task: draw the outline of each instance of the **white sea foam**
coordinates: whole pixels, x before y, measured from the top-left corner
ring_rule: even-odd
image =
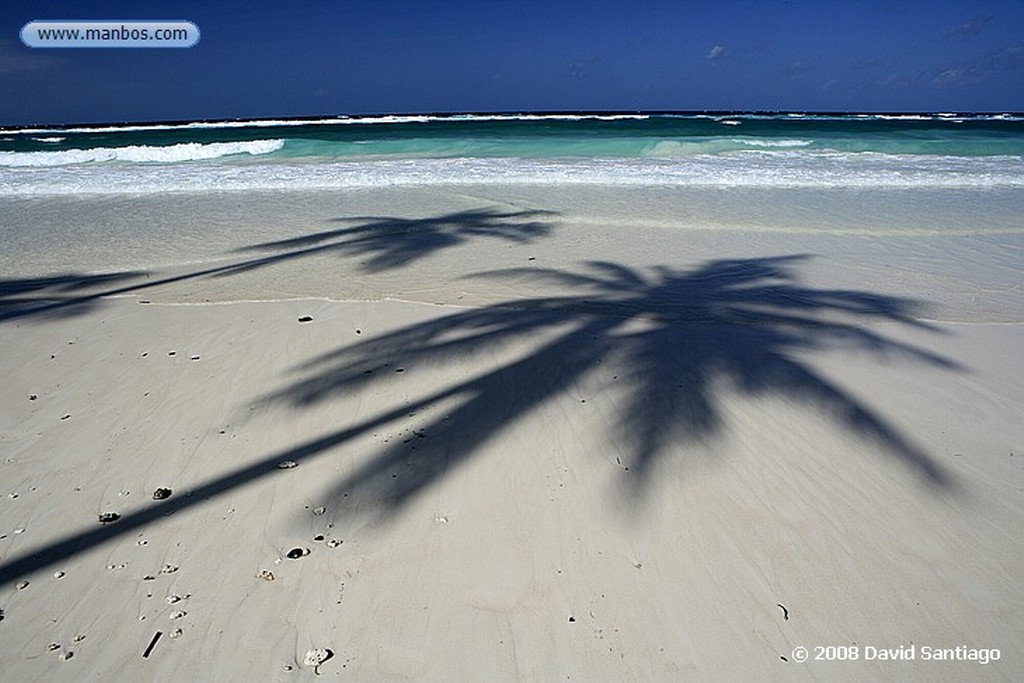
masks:
[[[814,141],[801,139],[765,139],[743,138],[738,138],[733,140],[739,144],[757,147],[772,148],[803,147],[811,145]]]
[[[155,162],[166,163],[213,159],[226,156],[242,154],[257,155],[271,153],[283,148],[284,140],[258,140],[243,142],[208,143],[185,143],[163,146],[94,147],[85,149],[29,152],[0,151],[0,167],[51,167],[115,161],[139,163]]]
[[[355,161],[216,164],[197,166],[167,164],[30,167],[0,169],[0,195],[89,195],[278,190],[311,190],[402,186],[487,185],[514,184],[709,187],[834,188],[979,188],[1024,188],[1021,157],[957,157],[825,152],[810,153],[797,150],[754,150],[725,155],[703,154],[680,157],[610,158],[584,159],[462,158],[379,159]]]

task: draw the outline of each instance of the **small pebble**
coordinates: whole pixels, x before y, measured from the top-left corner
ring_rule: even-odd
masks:
[[[303,659],[303,666],[312,667],[315,673],[320,673],[316,670],[320,665],[332,657],[333,653],[329,649],[323,648],[315,648],[307,651]]]
[[[303,316],[298,318],[298,322],[303,323],[310,322],[314,319],[310,316]]]
[[[106,524],[110,523],[115,522],[120,519],[121,515],[115,512],[105,512],[98,515],[98,521],[102,524]]]
[[[66,572],[62,571],[58,571],[53,574],[54,579],[60,579],[64,577]]]
[[[178,566],[169,564],[165,564],[159,572],[163,574],[168,574],[175,573],[179,568]]]
[[[190,597],[190,594],[185,594],[184,596],[176,594],[172,594],[166,598],[166,602],[170,605],[175,604]]]
[[[311,512],[315,516],[319,516],[323,515],[326,511],[324,507],[317,507]]]
[[[141,579],[144,581],[153,581],[157,578],[153,575],[146,575]]]
[[[51,652],[60,649],[61,646],[57,643],[52,642],[47,645],[46,650]]]
[[[169,633],[169,637],[172,639],[176,639],[180,637],[183,633],[181,628],[177,628],[175,629]]]
[[[288,551],[286,555],[289,559],[298,559],[307,555],[311,552],[308,548],[304,548],[296,547]]]
[[[87,637],[83,634],[78,634],[73,637],[73,642],[76,643],[80,642],[86,638]]]
[[[65,651],[59,655],[59,658],[64,661],[66,661],[73,657],[73,652],[71,651]]]
[[[69,414],[65,414],[59,419],[63,421],[70,419],[69,418],[72,416]]]
[[[161,487],[156,489],[153,493],[152,496],[154,500],[163,500],[169,498],[173,492],[170,488],[165,488]]]
[[[195,361],[201,360],[199,355],[194,355],[190,357],[190,360]]]
[[[29,586],[29,581],[25,580],[21,582],[16,585],[17,590],[23,590]]]
[[[281,461],[277,466],[278,469],[289,469],[297,467],[299,465],[294,461],[290,460]]]
[[[169,615],[169,619],[174,620],[180,619],[186,616],[186,611],[178,610],[173,612]]]
[[[266,570],[261,570],[256,576],[260,579],[267,581],[275,581],[275,576],[272,571]]]
[[[325,536],[321,534],[318,534],[314,536],[312,540],[315,542],[322,542],[325,540]]]
[[[327,547],[334,548],[338,547],[339,546],[343,543],[343,541],[336,539],[332,539],[326,543]]]
[[[37,400],[38,396],[35,394],[29,394],[28,399],[28,400],[33,401]]]

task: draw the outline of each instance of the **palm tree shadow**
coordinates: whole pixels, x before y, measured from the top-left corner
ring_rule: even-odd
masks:
[[[71,532],[41,548],[0,562],[0,585],[279,471],[281,461],[308,462],[375,430],[391,429],[416,412],[430,417],[406,439],[396,439],[337,483],[332,492],[339,511],[354,508],[384,521],[452,470],[482,451],[482,446],[518,425],[530,411],[562,396],[606,360],[616,361],[629,397],[615,424],[630,462],[631,494],[642,495],[654,463],[679,450],[669,445],[714,437],[728,427],[718,399],[724,381],[745,395],[778,395],[831,418],[839,427],[871,441],[930,486],[950,491],[957,482],[884,416],[800,359],[800,354],[839,347],[906,359],[946,370],[961,370],[957,362],[886,337],[865,324],[879,320],[932,330],[915,317],[922,310],[919,302],[860,291],[812,289],[796,282],[795,265],[808,257],[796,256],[713,261],[688,271],[660,267],[645,273],[612,263],[593,262],[581,272],[536,269],[481,273],[477,277],[509,279],[540,278],[571,289],[571,294],[509,302],[456,312],[323,354],[294,369],[299,377],[264,400],[300,408],[383,383],[382,373],[433,365],[444,366],[468,355],[512,350],[520,354],[488,366],[473,376],[441,384],[396,407],[384,408],[354,424],[296,444],[196,485],[190,490],[123,516],[116,524]]]
[[[931,330],[915,317],[922,306],[917,302],[865,292],[808,288],[797,283],[793,267],[807,256],[712,261],[688,272],[662,267],[645,274],[614,263],[591,262],[583,272],[519,269],[477,274],[487,278],[540,278],[568,288],[573,294],[513,302],[458,312],[322,355],[295,369],[301,377],[266,399],[300,408],[377,383],[382,369],[399,365],[406,369],[448,363],[471,354],[505,348],[518,341],[531,350],[476,375],[424,394],[407,403],[408,412],[444,412],[415,431],[415,439],[397,440],[340,482],[334,489],[334,500],[362,507],[361,501],[372,501],[380,516],[392,515],[448,471],[480,452],[482,445],[515,426],[528,412],[567,391],[603,362],[617,361],[628,398],[615,429],[628,455],[632,486],[641,494],[654,463],[672,451],[670,445],[712,438],[727,428],[718,396],[724,385],[748,396],[774,395],[802,405],[858,436],[870,440],[933,487],[951,488],[951,477],[884,416],[800,359],[800,354],[839,346],[917,361],[950,371],[961,368],[955,361],[888,338],[864,326],[866,322],[884,320]]]
[[[330,252],[355,256],[370,256],[361,268],[367,273],[400,268],[435,253],[457,247],[473,239],[484,237],[518,243],[527,243],[551,234],[555,224],[540,218],[556,215],[549,211],[498,211],[494,209],[478,209],[416,219],[384,217],[359,217],[339,220],[361,221],[360,225],[234,249],[235,260],[219,265],[166,274],[144,271],[91,274],[70,273],[32,278],[0,280],[0,322],[21,318],[54,319],[78,316],[94,310],[110,297],[141,292],[184,281],[232,276]],[[239,258],[237,253],[270,252]]]
[[[538,219],[552,216],[555,212],[540,210],[501,211],[494,208],[483,208],[450,213],[428,218],[409,219],[396,217],[360,216],[334,220],[348,222],[357,221],[357,225],[253,245],[239,251],[322,252],[328,251],[367,258],[361,265],[364,271],[373,273],[405,266],[440,251],[458,246],[472,239],[487,238],[522,244],[550,235],[552,228],[550,222]]]

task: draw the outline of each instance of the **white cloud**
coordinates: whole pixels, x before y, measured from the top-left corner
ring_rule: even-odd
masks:
[[[727,49],[720,45],[716,45],[710,49],[705,58],[713,64],[714,64],[723,59],[728,55]]]
[[[974,35],[982,31],[986,24],[995,16],[992,12],[991,14],[976,18],[970,21],[952,28],[947,31],[945,35],[947,38],[952,37],[966,37]]]

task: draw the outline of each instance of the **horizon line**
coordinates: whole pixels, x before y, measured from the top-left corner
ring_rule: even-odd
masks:
[[[611,116],[748,116],[752,115],[785,116],[884,116],[902,117],[923,116],[936,118],[955,117],[1024,117],[1024,111],[980,110],[976,111],[874,110],[728,109],[536,109],[532,110],[473,110],[398,111],[392,112],[249,116],[220,118],[170,119],[154,119],[49,123],[0,124],[0,131],[9,132],[37,129],[55,129],[145,126],[179,126],[193,124],[255,123],[273,121],[324,123],[394,117],[434,117],[440,119],[461,117],[572,116],[590,117]]]

